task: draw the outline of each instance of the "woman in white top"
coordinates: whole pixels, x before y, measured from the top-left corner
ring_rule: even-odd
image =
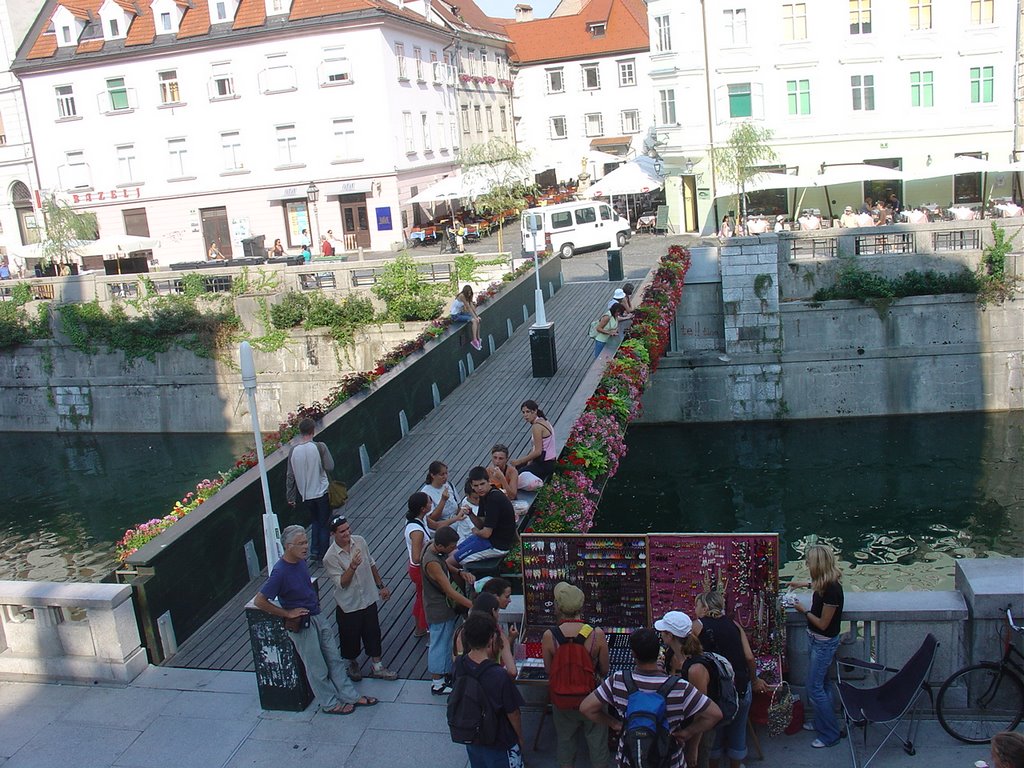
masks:
[[[418,492],[411,495],[408,500],[407,523],[404,530],[404,536],[408,557],[407,569],[410,579],[415,587],[415,598],[412,609],[412,613],[416,626],[414,637],[422,637],[427,635],[428,627],[423,603],[421,561],[423,550],[432,538],[431,532],[425,521],[426,514],[433,508],[430,498],[424,493]]]
[[[425,482],[420,491],[426,494],[433,503],[433,509],[426,519],[427,525],[433,530],[461,521],[462,517],[459,511],[459,499],[452,484],[448,480],[448,467],[443,462],[435,461],[429,465]]]
[[[450,314],[453,322],[469,322],[471,326],[472,339],[471,344],[475,350],[480,350],[482,346],[479,336],[480,320],[475,308],[473,301],[474,292],[471,286],[466,285],[454,299],[450,309]]]

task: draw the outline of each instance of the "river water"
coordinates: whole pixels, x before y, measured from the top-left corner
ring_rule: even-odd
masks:
[[[953,562],[957,557],[1024,556],[1024,411],[837,420],[633,427],[628,434],[629,453],[605,491],[594,529],[605,532],[779,532],[784,574],[797,573],[802,550],[810,540],[827,541],[838,549],[856,589],[952,588]]]
[[[0,578],[63,581],[99,581],[117,566],[113,546],[128,526],[168,513],[175,502],[202,480],[231,465],[253,440],[242,435],[206,435],[52,434],[0,433],[0,466],[4,467],[0,489]]]

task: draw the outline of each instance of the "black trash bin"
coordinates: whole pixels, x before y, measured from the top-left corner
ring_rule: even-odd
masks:
[[[245,607],[261,707],[265,710],[288,711],[304,711],[313,699],[314,695],[307,681],[304,666],[283,624],[283,620],[257,608],[251,602]]]
[[[608,274],[608,280],[611,282],[620,282],[624,279],[622,253],[621,249],[609,249],[607,252]]]
[[[548,378],[554,376],[557,371],[557,362],[554,332],[554,323],[549,323],[545,325],[534,325],[529,329],[532,369],[533,378]]]
[[[244,258],[251,258],[260,260],[261,262],[267,260],[268,254],[264,245],[265,235],[253,236],[255,237],[243,238],[241,241]]]

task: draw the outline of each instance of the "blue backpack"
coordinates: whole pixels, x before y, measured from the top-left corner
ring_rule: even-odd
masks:
[[[642,691],[638,689],[630,671],[625,669],[623,676],[628,697],[622,733],[624,763],[631,768],[668,768],[678,747],[671,734],[667,716],[667,696],[681,679],[678,675],[668,677],[656,691]]]

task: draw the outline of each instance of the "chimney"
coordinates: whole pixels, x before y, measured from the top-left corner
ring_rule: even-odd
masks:
[[[515,22],[527,22],[533,20],[533,9],[531,5],[523,3],[519,3],[514,7],[515,15]]]

